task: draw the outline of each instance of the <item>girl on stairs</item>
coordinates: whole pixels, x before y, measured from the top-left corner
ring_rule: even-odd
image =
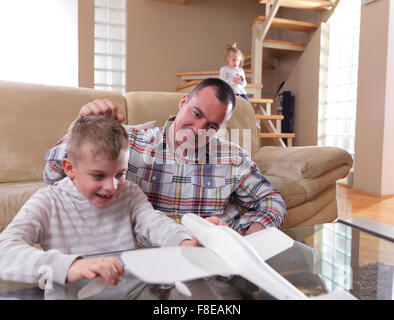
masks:
[[[241,68],[244,59],[244,55],[242,53],[237,47],[237,42],[232,44],[226,44],[225,58],[227,65],[220,68],[220,78],[228,83],[233,89],[235,94],[241,96],[249,102],[249,100],[245,90],[247,84],[244,71],[242,67]]]

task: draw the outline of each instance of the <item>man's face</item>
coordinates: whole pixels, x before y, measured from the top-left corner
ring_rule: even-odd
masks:
[[[85,149],[77,162],[71,163],[71,159],[64,159],[69,161],[71,164],[71,171],[64,168],[69,177],[73,178],[73,182],[76,187],[92,205],[98,208],[107,208],[115,197],[125,185],[126,177],[126,173],[128,166],[129,151],[122,151],[117,160],[109,160],[99,157],[92,157],[90,151]]]
[[[207,87],[203,89],[189,100],[187,96],[184,96],[180,102],[179,107],[179,111],[174,122],[175,144],[175,148],[182,144],[189,148],[191,143],[197,148],[208,143],[209,140],[214,134],[231,116],[232,106],[231,104],[227,105],[218,100],[216,96],[215,91],[212,87]],[[187,145],[185,145],[185,140]]]

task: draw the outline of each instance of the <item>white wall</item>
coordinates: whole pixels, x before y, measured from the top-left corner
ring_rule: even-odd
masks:
[[[0,80],[72,86],[78,86],[78,5],[77,0],[1,0],[0,4],[0,41],[1,45],[0,56]]]
[[[382,182],[381,194],[385,195],[394,194],[394,171],[393,167],[394,163],[394,124],[394,60],[394,4],[391,2],[389,9],[387,46],[386,84],[385,105],[385,120],[383,144]]]
[[[320,50],[322,43],[322,33],[327,32],[327,25],[322,24],[314,34],[311,39],[308,45],[298,60],[292,68],[289,76],[285,78],[286,82],[282,90],[283,91],[287,90],[291,91],[295,98],[294,115],[294,131],[296,135],[294,145],[301,146],[317,145],[318,135],[319,96],[319,84],[321,64]]]
[[[180,80],[173,74],[176,72],[218,70],[225,62],[224,53],[226,43],[237,42],[239,47],[245,55],[250,54],[251,38],[251,20],[264,13],[264,7],[255,1],[237,0],[191,0],[183,4],[177,4],[148,0],[133,0],[127,2],[127,50],[126,91],[175,91],[175,87],[180,84]]]
[[[393,124],[394,120],[394,87],[394,72],[393,68],[394,60],[393,17],[393,3],[387,0],[373,2],[368,5],[362,5],[361,13],[358,94],[356,128],[354,179],[354,188],[379,195],[389,195],[394,194],[394,172],[393,168],[394,158],[394,150],[393,146],[394,136]]]

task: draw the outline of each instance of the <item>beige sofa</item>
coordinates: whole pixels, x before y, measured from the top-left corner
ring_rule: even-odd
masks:
[[[45,186],[42,177],[43,169],[45,164],[44,155],[66,132],[70,124],[77,116],[81,106],[95,99],[106,97],[117,103],[120,111],[125,114],[127,124],[139,124],[154,120],[158,126],[162,126],[168,117],[176,114],[182,93],[138,92],[129,92],[123,96],[119,93],[100,91],[90,89],[16,83],[0,81],[0,231],[2,231],[15,215],[23,204],[37,189]],[[352,165],[352,158],[346,151],[337,148],[323,147],[295,147],[291,148],[271,147],[259,148],[254,112],[250,104],[238,97],[236,109],[227,126],[227,131],[234,134],[227,137],[233,140],[238,135],[231,129],[250,129],[239,134],[239,141],[251,154],[253,159],[264,174],[284,197],[288,208],[288,214],[283,227],[289,227],[322,223],[334,220],[337,216],[336,187],[336,180],[346,176]]]

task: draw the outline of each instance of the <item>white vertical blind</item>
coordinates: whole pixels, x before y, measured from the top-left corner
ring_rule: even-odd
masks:
[[[95,0],[95,37],[94,54],[95,58],[94,65],[94,84],[96,89],[104,90],[125,92],[125,62],[126,4],[126,0]]]
[[[329,36],[328,67],[326,93],[327,102],[319,107],[325,108],[324,112],[320,112],[319,127],[319,145],[336,146],[345,149],[354,156],[355,128],[357,99],[358,65],[360,21],[360,12],[361,0],[341,0],[329,21],[330,31]]]

